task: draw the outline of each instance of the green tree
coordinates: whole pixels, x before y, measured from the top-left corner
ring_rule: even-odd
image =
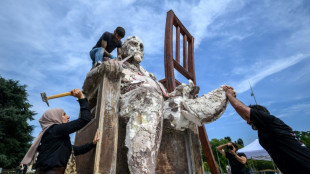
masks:
[[[258,171],[266,169],[270,169],[272,170],[276,169],[276,168],[272,161],[256,160],[249,159],[248,158],[247,163],[249,167],[254,167],[255,170]]]
[[[226,137],[223,139],[216,139],[216,138],[209,141],[212,151],[213,154],[216,161],[218,167],[220,171],[224,172],[228,172],[226,170],[227,161],[226,157],[225,157],[219,153],[216,149],[217,146],[228,143],[229,141],[226,139],[229,138],[230,140],[230,137]],[[207,165],[206,160],[203,154],[202,153],[204,163],[205,171],[210,171],[209,167]]]
[[[232,142],[230,137],[228,136],[226,137],[224,137],[224,139],[230,142]]]
[[[0,76],[0,167],[5,168],[13,168],[17,166],[22,159],[25,154],[30,146],[33,138],[31,134],[33,127],[28,124],[27,120],[33,120],[33,116],[37,114],[29,109],[33,106],[29,104],[27,98],[26,85],[20,85],[18,81],[10,80],[12,79],[6,80]]]
[[[244,145],[244,143],[242,139],[240,138],[234,143],[238,144],[243,147]]]
[[[310,148],[310,131],[294,131],[294,134],[295,132],[297,138],[301,140],[306,146],[306,147]]]

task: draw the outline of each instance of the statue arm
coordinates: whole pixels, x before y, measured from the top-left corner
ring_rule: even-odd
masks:
[[[182,114],[189,120],[200,126],[206,123],[210,123],[214,121],[220,117],[224,112],[225,111],[228,104],[228,100],[223,89],[223,87],[221,87],[208,93],[199,98],[193,99],[186,99],[181,103],[183,107],[182,108]]]
[[[219,87],[219,88],[208,93],[199,98],[195,98],[195,97],[199,90],[199,87],[195,86],[191,81],[188,86],[184,84],[180,85],[172,92],[168,94],[169,98],[165,101],[165,105],[164,110],[165,108],[164,116],[165,118],[171,120],[171,125],[179,130],[184,130],[184,128],[189,128],[194,125],[202,126],[203,124],[212,122],[219,118],[225,111],[228,104],[228,100],[223,89],[223,87]]]

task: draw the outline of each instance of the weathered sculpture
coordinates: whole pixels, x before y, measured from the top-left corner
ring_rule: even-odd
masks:
[[[95,106],[97,101],[97,96],[98,86],[104,73],[111,73],[110,69],[118,69],[122,71],[119,106],[119,110],[118,114],[119,118],[118,145],[116,173],[146,173],[150,174],[155,173],[158,152],[162,136],[164,119],[168,121],[172,128],[182,131],[186,129],[191,129],[195,132],[198,125],[213,121],[221,116],[225,109],[228,103],[224,92],[221,87],[199,98],[196,98],[199,89],[190,80],[188,85],[183,84],[179,86],[171,93],[167,93],[163,85],[157,81],[154,75],[144,70],[140,64],[144,57],[143,49],[144,47],[142,41],[136,36],[132,36],[125,40],[122,49],[122,58],[133,54],[133,57],[123,64],[123,68],[114,60],[108,61],[90,71],[84,83],[83,89],[86,94],[91,106]],[[125,144],[127,149],[123,148]],[[119,79],[119,76],[114,77]]]
[[[138,37],[132,36],[125,40],[122,49],[122,56],[125,57],[129,55],[133,55],[133,58],[124,63],[125,67],[123,70],[124,77],[122,79],[121,88],[120,109],[119,116],[121,117],[128,118],[128,122],[126,128],[126,133],[125,144],[128,149],[128,166],[131,173],[148,173],[150,174],[155,172],[157,154],[161,139],[163,119],[163,105],[164,99],[162,93],[161,88],[154,78],[155,77],[142,68],[139,63],[143,60],[143,43]]]
[[[224,90],[221,87],[207,94],[206,94],[199,98],[195,98],[194,94],[198,93],[197,86],[196,87],[190,79],[189,81],[189,85],[182,84],[176,88],[173,92],[168,95],[172,96],[176,96],[169,98],[165,101],[164,114],[164,118],[170,120],[171,126],[178,130],[184,131],[187,128],[195,128],[196,126],[200,126],[206,123],[212,122],[219,118],[224,112],[227,106],[228,102],[226,98]]]

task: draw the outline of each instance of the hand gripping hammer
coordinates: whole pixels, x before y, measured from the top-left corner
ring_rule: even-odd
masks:
[[[51,99],[62,97],[72,95],[72,94],[71,90],[70,92],[67,92],[54,95],[50,96],[47,97],[45,92],[40,93],[42,98],[43,102],[46,102],[49,107],[49,105],[48,100]]]

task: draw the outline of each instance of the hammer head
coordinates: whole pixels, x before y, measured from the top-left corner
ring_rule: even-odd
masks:
[[[48,107],[49,105],[48,100],[45,92],[41,92],[43,93],[40,93],[42,98],[42,101],[47,103]]]

